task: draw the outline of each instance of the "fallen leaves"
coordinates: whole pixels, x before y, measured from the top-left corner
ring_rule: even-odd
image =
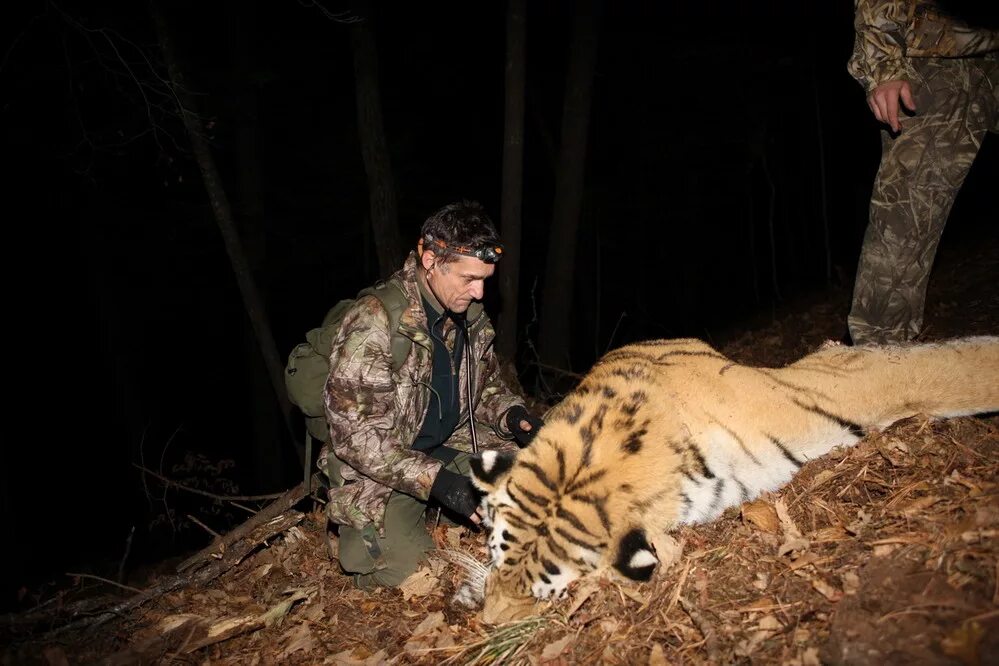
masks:
[[[744,522],[751,524],[764,531],[777,534],[780,530],[781,523],[774,505],[763,499],[743,504],[741,511]]]
[[[408,601],[415,596],[419,597],[431,595],[442,595],[440,579],[435,575],[428,566],[422,566],[415,572],[408,577],[399,585],[399,589],[402,594],[405,601]]]
[[[782,557],[788,554],[796,552],[802,552],[808,549],[809,545],[809,540],[804,537],[790,516],[785,501],[781,498],[776,501],[774,505],[775,512],[779,520],[783,533],[783,542],[778,549],[778,555]]]

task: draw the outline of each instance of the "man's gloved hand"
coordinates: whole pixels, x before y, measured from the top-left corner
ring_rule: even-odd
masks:
[[[480,492],[473,486],[469,477],[442,468],[436,478],[430,492],[430,496],[445,508],[450,510],[461,516],[470,518],[474,523],[478,524],[478,517],[476,513],[480,502]]]
[[[543,421],[539,418],[532,416],[523,405],[515,405],[507,411],[505,419],[506,426],[521,447],[529,445],[539,428],[544,425]]]

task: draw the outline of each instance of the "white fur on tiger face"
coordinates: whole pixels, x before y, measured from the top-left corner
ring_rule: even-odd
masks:
[[[854,444],[868,428],[880,428],[917,413],[943,418],[999,410],[999,337],[975,337],[935,344],[878,348],[827,347],[781,369],[753,368],[734,363],[700,340],[658,340],[623,347],[604,356],[570,395],[552,411],[530,446],[515,455],[487,451],[472,461],[473,481],[485,494],[491,568],[485,588],[486,618],[510,619],[530,613],[534,600],[562,596],[571,582],[595,568],[611,566],[632,580],[649,580],[658,562],[650,539],[679,525],[713,520],[726,509],[785,485],[802,465],[836,446]]]

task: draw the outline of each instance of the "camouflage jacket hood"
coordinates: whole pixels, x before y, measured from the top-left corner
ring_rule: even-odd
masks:
[[[391,339],[388,316],[379,299],[373,296],[361,297],[346,314],[331,349],[330,373],[323,395],[333,452],[346,464],[341,471],[346,485],[330,490],[326,514],[335,522],[360,529],[372,523],[382,530],[385,506],[392,489],[425,501],[443,463],[410,447],[418,434],[429,405],[433,348],[417,280],[417,259],[414,251],[395,275],[404,288],[409,304],[399,320],[398,332],[413,341],[408,356],[397,372],[392,370]],[[480,448],[489,449],[512,447],[500,422],[507,409],[524,401],[501,378],[498,360],[493,351],[494,329],[481,304],[473,304],[468,311],[469,348],[473,362],[473,411]],[[462,362],[459,373],[460,421],[447,446],[466,451],[471,451],[467,399],[468,363]]]
[[[918,80],[918,76],[907,58],[917,57],[961,57],[981,55],[999,50],[999,31],[972,27],[963,21],[948,15],[933,0],[856,0],[855,23],[856,36],[853,54],[848,64],[848,71],[869,92],[882,83],[893,80]]]

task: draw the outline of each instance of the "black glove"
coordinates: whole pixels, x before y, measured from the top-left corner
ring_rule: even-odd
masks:
[[[516,405],[508,410],[505,417],[505,422],[508,429],[522,448],[529,445],[539,428],[544,425],[543,421],[539,418],[532,416],[523,405]],[[532,425],[530,430],[525,430],[521,428],[520,423],[523,419]]]
[[[438,474],[430,491],[430,496],[443,507],[450,510],[463,517],[470,517],[478,508],[480,501],[480,494],[474,487],[469,477],[442,468]]]

